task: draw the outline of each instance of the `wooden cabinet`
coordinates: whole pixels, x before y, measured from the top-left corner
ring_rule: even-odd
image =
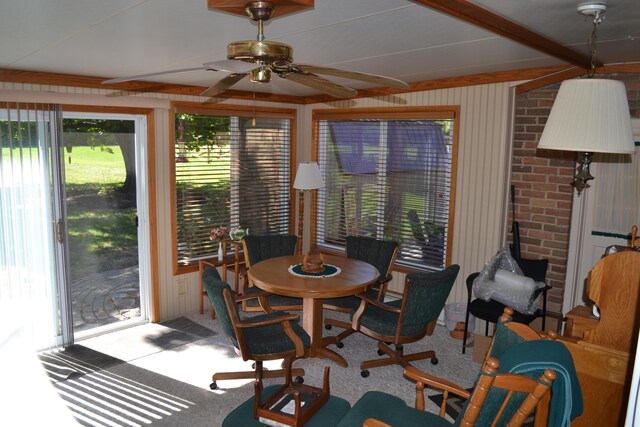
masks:
[[[566,346],[572,354],[583,393],[584,413],[572,422],[572,426],[620,426],[624,424],[633,368],[638,330],[638,299],[640,295],[640,252],[631,250],[611,254],[601,259],[594,267],[589,275],[588,290],[589,299],[597,304],[600,312],[600,319],[593,316],[591,308],[583,306],[574,307],[566,316],[567,324],[564,337],[559,338]]]

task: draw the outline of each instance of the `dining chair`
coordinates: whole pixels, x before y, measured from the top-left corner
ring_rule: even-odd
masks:
[[[378,354],[381,356],[386,354],[386,358],[363,361],[360,366],[362,377],[369,377],[369,368],[398,364],[406,368],[411,361],[430,358],[433,365],[439,363],[434,350],[407,355],[403,354],[403,344],[417,342],[425,336],[433,333],[436,323],[448,297],[460,269],[459,265],[452,265],[442,270],[434,272],[415,272],[407,274],[402,298],[388,303],[382,302],[365,294],[358,294],[362,301],[352,318],[352,328],[378,341]],[[386,343],[393,343],[395,350],[391,349]]]
[[[380,301],[384,301],[388,283],[392,280],[392,273],[399,250],[399,245],[396,241],[382,240],[361,236],[346,236],[346,257],[366,262],[374,266],[378,270],[380,277],[372,288],[366,292],[367,295]],[[323,305],[324,309],[346,313],[352,313],[359,307],[361,299],[356,296],[325,299]],[[342,348],[344,339],[354,333],[351,323],[332,318],[325,318],[324,323],[327,330],[335,326],[345,329],[335,337],[337,347]]]
[[[246,273],[250,270],[251,266],[256,264],[264,260],[281,256],[294,255],[296,251],[298,237],[295,235],[249,235],[242,238],[245,261]],[[298,298],[268,293],[266,300],[272,308],[282,310],[302,310],[302,298]],[[252,283],[247,274],[243,284],[243,295],[250,295],[265,292],[258,288]],[[243,310],[249,312],[260,311],[264,311],[264,308],[260,306],[260,301],[256,299],[249,299],[242,304]]]
[[[467,294],[467,300],[464,331],[462,347],[462,353],[465,354],[467,340],[469,320],[470,315],[485,321],[485,336],[488,336],[489,330],[489,323],[496,324],[503,312],[506,306],[502,303],[494,300],[485,301],[479,298],[472,300],[472,293],[473,282],[480,273],[476,272],[468,276],[466,280]],[[537,282],[545,282],[549,261],[548,259],[536,259],[514,258],[520,268],[525,276],[530,278]],[[542,317],[542,330],[544,330],[546,325],[547,303],[547,293],[551,286],[545,284],[545,286],[537,289],[532,297],[536,300],[541,293],[542,295],[542,307],[537,309],[533,314],[526,314],[514,310],[513,317],[514,321],[529,325],[538,317]]]
[[[487,357],[471,391],[449,381],[429,374],[409,365],[403,375],[416,383],[415,407],[408,406],[405,401],[393,395],[379,391],[369,391],[360,398],[336,427],[378,427],[449,426],[453,425],[470,426],[501,425],[520,426],[534,413],[534,426],[566,426],[583,411],[583,402],[581,388],[570,352],[561,342],[555,340],[556,334],[539,334],[528,326],[512,321],[510,315],[514,312],[508,307],[497,325]],[[442,401],[437,414],[425,411],[424,390],[428,389],[442,392]],[[453,395],[465,400],[456,418],[452,422],[445,418],[448,400]]]
[[[217,380],[242,379],[253,379],[261,383],[263,378],[273,378],[291,375],[297,376],[300,383],[304,374],[304,370],[299,368],[290,368],[293,360],[304,356],[310,345],[310,337],[298,323],[300,316],[278,311],[274,311],[241,319],[238,312],[238,304],[250,298],[254,299],[258,298],[263,299],[267,298],[268,292],[256,292],[251,295],[237,296],[228,284],[222,281],[219,274],[215,268],[207,265],[203,273],[203,284],[224,333],[228,337],[237,353],[246,361],[252,359],[255,363],[255,370],[239,372],[216,372],[212,377],[211,389],[217,389]],[[283,365],[285,369],[273,370],[263,370],[263,361],[273,360],[284,359]]]

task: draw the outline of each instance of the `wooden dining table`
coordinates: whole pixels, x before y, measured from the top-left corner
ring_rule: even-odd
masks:
[[[372,287],[379,277],[378,269],[363,261],[337,256],[324,256],[324,263],[339,268],[340,272],[336,275],[328,277],[302,277],[289,272],[290,267],[302,263],[303,255],[294,255],[271,258],[255,264],[248,271],[248,275],[255,285],[261,289],[272,293],[286,296],[302,298],[303,302],[302,326],[311,338],[311,345],[309,349],[309,357],[329,358],[340,366],[347,367],[349,363],[340,355],[325,346],[332,340],[323,340],[322,334],[323,320],[323,301],[328,298],[344,297],[361,293]]]

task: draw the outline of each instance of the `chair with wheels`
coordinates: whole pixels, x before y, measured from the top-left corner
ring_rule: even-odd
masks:
[[[376,283],[366,294],[379,301],[384,301],[387,287],[392,278],[392,273],[399,250],[399,246],[397,242],[357,236],[346,236],[346,254],[347,258],[357,259],[368,263],[376,267],[380,273],[380,277]],[[352,313],[359,307],[361,299],[356,296],[326,299],[323,305],[324,309],[347,313]],[[326,318],[324,322],[326,330],[330,330],[334,325],[345,330],[335,337],[337,348],[343,348],[342,340],[355,332],[351,327],[351,323],[332,318]]]
[[[489,330],[489,323],[496,324],[504,311],[505,305],[492,299],[488,301],[477,298],[472,301],[472,288],[474,280],[478,277],[479,273],[477,272],[468,276],[466,280],[467,294],[468,298],[465,319],[465,323],[462,348],[463,355],[466,349],[467,341],[469,319],[470,315],[485,321],[485,335],[488,336]],[[530,278],[537,282],[545,282],[549,259],[536,259],[514,258],[520,268],[525,276]],[[528,325],[532,323],[537,317],[542,317],[542,329],[544,330],[546,325],[547,293],[551,286],[546,285],[536,290],[533,297],[536,298],[542,293],[542,308],[537,309],[535,313],[531,314],[520,313],[514,310],[513,317],[514,321]]]
[[[415,382],[416,392],[415,408],[407,405],[403,400],[384,392],[370,391],[364,394],[345,415],[337,427],[354,427],[367,426],[372,427],[449,426],[453,425],[476,426],[500,425],[521,426],[535,410],[534,426],[565,426],[583,411],[582,393],[571,354],[561,342],[542,336],[526,325],[514,322],[509,317],[513,310],[507,309],[497,326],[491,346],[473,390],[469,391],[454,383],[431,375],[412,366],[405,368],[404,375]],[[425,412],[424,388],[440,390],[444,396],[438,414]],[[459,413],[453,422],[445,418],[447,400],[450,395],[458,396],[465,400]]]
[[[429,273],[417,272],[407,274],[402,298],[388,303],[384,303],[365,294],[358,295],[362,300],[352,319],[352,328],[378,341],[378,354],[382,356],[386,354],[387,358],[363,361],[360,366],[363,378],[369,376],[369,368],[398,364],[406,368],[411,361],[430,358],[432,364],[437,364],[438,360],[433,350],[407,355],[403,354],[403,344],[417,342],[425,336],[433,333],[437,319],[443,309],[460,269],[459,265],[451,265],[443,270]],[[386,343],[393,343],[395,350],[391,349]]]
[[[249,298],[257,298],[262,300],[261,305],[268,306],[265,300],[269,294],[265,292],[255,292],[251,295],[237,296],[228,284],[221,281],[219,274],[215,268],[206,266],[203,273],[203,283],[208,297],[225,334],[230,340],[237,352],[245,361],[250,360],[255,361],[255,370],[242,372],[217,372],[212,377],[211,389],[217,389],[217,380],[242,379],[253,379],[261,383],[263,378],[286,377],[288,368],[291,375],[298,376],[299,382],[304,374],[304,370],[298,368],[292,369],[291,364],[295,358],[303,357],[310,345],[310,337],[298,323],[299,316],[279,311],[272,311],[245,319],[240,318],[238,312],[238,304]],[[284,359],[283,365],[286,369],[272,370],[263,370],[263,361],[273,360]]]
[[[296,235],[248,235],[243,238],[243,248],[245,259],[246,272],[250,270],[251,266],[256,264],[261,261],[275,257],[291,255],[295,254],[298,239]],[[267,293],[266,301],[272,308],[280,310],[302,310],[302,298],[297,298]],[[265,309],[259,305],[259,299],[247,299],[242,305],[243,310],[248,312],[265,311]],[[243,285],[243,295],[251,295],[256,292],[261,294],[263,291],[253,285],[246,273]]]

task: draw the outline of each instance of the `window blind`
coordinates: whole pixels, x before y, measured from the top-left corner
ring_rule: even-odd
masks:
[[[245,116],[233,114],[193,114],[178,109],[175,118],[175,163],[176,227],[178,263],[184,265],[199,259],[212,256],[217,250],[217,243],[209,240],[209,232],[212,228],[223,227],[230,229],[235,227],[248,228],[251,234],[284,234],[289,231],[290,217],[290,149],[291,119],[284,117],[257,117],[249,112]]]
[[[454,120],[445,112],[442,118],[411,119],[366,117],[326,119],[319,118],[315,123],[317,127],[319,164],[325,180],[325,187],[318,192],[317,245],[326,249],[344,249],[346,235],[357,235],[397,241],[401,247],[396,264],[416,268],[443,268],[446,262],[451,200]]]

